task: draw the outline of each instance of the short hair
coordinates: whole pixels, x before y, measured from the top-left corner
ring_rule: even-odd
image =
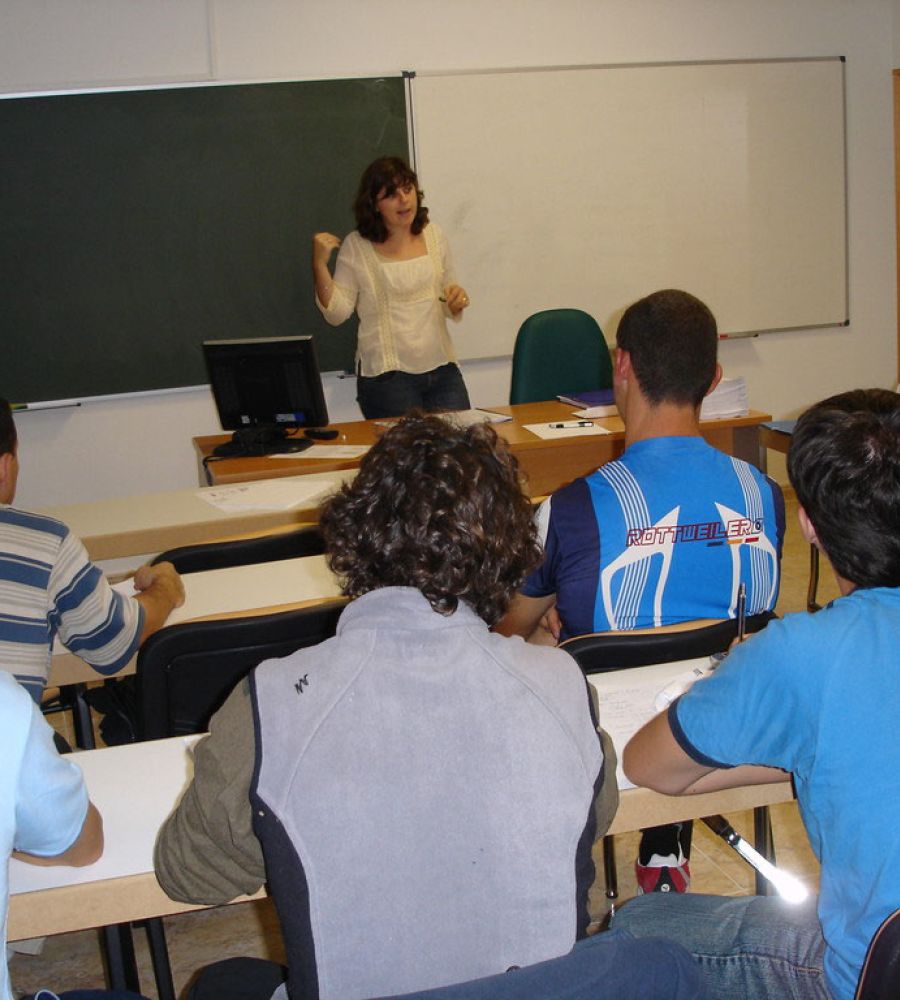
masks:
[[[810,519],[822,547],[838,575],[860,588],[900,586],[900,394],[881,389],[858,389],[825,399],[808,409],[797,421],[788,450],[788,474],[799,501]]]
[[[382,189],[389,198],[399,188],[411,183],[416,189],[418,208],[410,229],[415,236],[421,233],[428,221],[428,210],[422,203],[424,193],[419,187],[417,175],[401,157],[380,157],[371,163],[362,175],[354,205],[354,211],[358,230],[361,236],[375,243],[383,243],[389,234],[377,207],[377,201]]]
[[[343,593],[354,598],[383,586],[410,587],[420,590],[435,611],[449,616],[463,600],[488,624],[494,624],[506,610],[513,594],[541,558],[531,504],[522,489],[515,457],[487,423],[464,428],[437,416],[413,413],[390,428],[365,456],[356,477],[325,502],[320,519],[329,566],[340,580]]]
[[[618,326],[616,341],[618,347],[630,353],[633,368],[645,396],[652,404],[669,403],[699,406],[711,385],[716,373],[718,333],[715,318],[707,306],[694,296],[680,290],[668,289],[655,292],[636,302],[625,311]]]
[[[0,455],[8,453],[15,453],[17,446],[17,433],[10,404],[6,399],[0,398]]]

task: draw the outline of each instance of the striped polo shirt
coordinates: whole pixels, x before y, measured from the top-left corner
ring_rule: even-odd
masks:
[[[64,646],[107,676],[121,669],[136,651],[143,622],[143,610],[137,601],[113,592],[101,571],[90,560],[82,543],[60,521],[0,504],[0,668],[13,674],[38,703],[48,678],[54,640],[58,637]]]

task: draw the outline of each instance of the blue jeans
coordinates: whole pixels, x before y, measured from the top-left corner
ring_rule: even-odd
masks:
[[[417,408],[429,412],[470,409],[469,397],[460,370],[456,364],[450,363],[425,373],[415,374],[399,371],[390,371],[374,377],[359,376],[357,380],[357,399],[365,419],[397,417]]]
[[[671,942],[659,939],[636,940],[616,929],[579,941],[567,955],[470,982],[402,995],[402,1000],[539,1000],[705,1000],[701,978],[686,952]],[[378,1000],[401,1000],[397,996]]]
[[[619,931],[610,931],[578,942],[568,955],[469,982],[401,995],[403,1000],[565,1000],[705,1000],[700,974],[687,952],[668,941],[647,939],[638,941]],[[284,988],[276,989],[285,970],[273,963],[258,959],[229,959],[209,967],[201,973],[190,994],[190,1000],[273,1000],[285,996]],[[398,995],[380,1000],[401,1000]]]
[[[786,903],[778,897],[724,897],[696,894],[651,894],[633,898],[616,912],[612,926],[636,937],[661,936],[675,941],[692,954],[702,976],[710,1000],[832,1000],[823,967],[825,944],[816,912],[816,898],[798,906]]]

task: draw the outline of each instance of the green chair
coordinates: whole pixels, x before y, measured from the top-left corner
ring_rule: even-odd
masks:
[[[557,395],[583,392],[612,387],[612,364],[609,350],[599,326],[592,316],[582,310],[563,308],[540,311],[527,318],[518,331],[513,356],[510,403],[515,404],[555,399]]]

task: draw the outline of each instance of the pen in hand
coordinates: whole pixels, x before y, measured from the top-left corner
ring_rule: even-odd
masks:
[[[548,426],[552,429],[564,429],[584,427],[593,427],[594,425],[593,421],[589,420],[580,420],[576,421],[551,423]]]

